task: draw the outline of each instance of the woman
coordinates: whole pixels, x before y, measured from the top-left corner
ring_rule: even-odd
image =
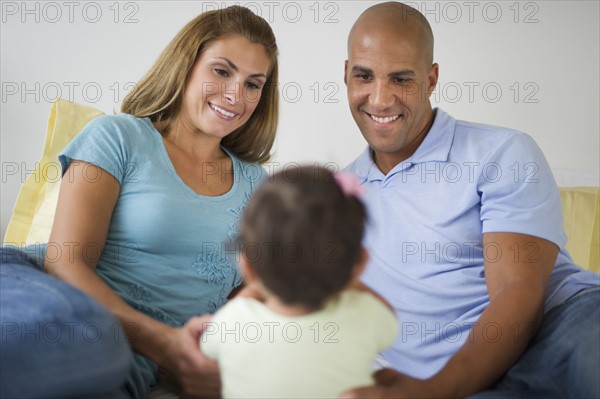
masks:
[[[119,338],[121,326],[135,354],[124,392],[131,397],[145,397],[156,378],[158,368],[175,380],[184,394],[216,394],[219,388],[217,366],[205,358],[197,348],[203,319],[194,316],[214,312],[242,280],[236,268],[235,251],[225,245],[235,236],[242,210],[264,172],[258,164],[268,161],[274,139],[278,115],[277,80],[278,76],[277,47],[273,33],[266,21],[244,8],[235,6],[202,14],[187,24],[170,43],[149,72],[125,99],[122,108],[123,114],[99,117],[90,122],[59,157],[63,170],[63,180],[44,268],[48,273],[86,293],[107,308],[121,322],[103,333]],[[109,363],[111,351],[122,351],[121,339],[114,339],[114,345],[106,344],[104,365],[92,359],[84,367],[89,374],[85,394],[106,394],[118,377]],[[33,282],[38,278],[50,278],[30,268],[22,267],[17,270]],[[95,380],[94,370],[100,372],[105,366],[113,373]],[[53,384],[61,388],[60,377],[67,377],[57,372]],[[89,392],[89,385],[102,384],[96,392]],[[3,392],[10,388],[11,382],[5,377]],[[71,354],[78,363],[84,353]],[[117,360],[127,368],[122,355]],[[80,397],[84,394],[69,392],[71,396]],[[8,263],[19,264],[13,257]]]

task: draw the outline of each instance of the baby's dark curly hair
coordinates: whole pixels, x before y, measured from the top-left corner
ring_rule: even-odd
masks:
[[[345,194],[334,178],[334,174],[326,168],[315,166],[300,166],[296,168],[288,168],[271,176],[258,188],[248,205],[242,218],[240,243],[244,255],[266,288],[286,304],[304,306],[310,310],[315,310],[323,306],[327,300],[344,289],[352,279],[354,268],[361,257],[361,245],[367,217],[365,207],[357,197]]]

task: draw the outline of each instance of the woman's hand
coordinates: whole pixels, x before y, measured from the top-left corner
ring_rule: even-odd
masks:
[[[160,366],[159,376],[168,383],[177,387],[180,391],[181,396],[185,398],[211,398],[220,397],[221,384],[218,366],[216,362],[206,357],[201,351],[199,346],[200,338],[211,319],[212,315],[191,318],[183,327],[173,330],[167,342],[163,359]]]

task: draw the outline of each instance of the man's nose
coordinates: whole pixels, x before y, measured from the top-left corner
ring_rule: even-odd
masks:
[[[372,106],[377,110],[382,110],[387,108],[393,105],[395,101],[395,96],[393,90],[389,87],[389,83],[387,82],[376,81],[371,94],[370,98]]]

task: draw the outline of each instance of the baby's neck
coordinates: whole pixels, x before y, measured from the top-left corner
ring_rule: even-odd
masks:
[[[302,305],[293,305],[285,304],[273,296],[269,295],[264,302],[266,307],[273,311],[273,312],[287,316],[302,316],[310,313],[313,311]]]

